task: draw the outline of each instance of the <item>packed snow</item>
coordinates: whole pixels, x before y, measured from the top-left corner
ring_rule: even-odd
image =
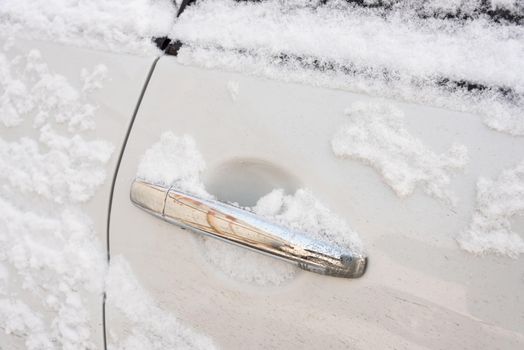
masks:
[[[99,65],[78,73],[85,86],[75,86],[64,77],[51,71],[38,51],[32,49],[28,54],[9,59],[0,51],[0,126],[3,130],[0,137],[0,247],[0,262],[6,264],[12,273],[0,280],[0,328],[22,339],[27,349],[80,349],[94,348],[91,331],[92,321],[98,319],[99,313],[91,314],[89,302],[94,298],[99,302],[103,291],[103,278],[105,271],[105,253],[93,229],[91,219],[84,214],[80,204],[90,199],[106,179],[106,165],[113,152],[113,145],[103,140],[87,139],[78,133],[96,127],[92,116],[97,107],[89,103],[89,93],[102,85],[104,67]],[[18,128],[33,129],[38,137],[32,138],[27,135],[16,138]]]
[[[262,197],[253,208],[244,208],[283,226],[300,231],[312,238],[346,247],[356,254],[364,254],[363,245],[359,237],[344,220],[334,214],[324,205],[307,189],[299,189],[293,194],[286,194],[280,189],[276,189],[270,193]],[[200,177],[205,169],[205,161],[196,147],[194,139],[187,135],[179,137],[170,131],[162,133],[159,141],[152,145],[145,153],[138,167],[137,177],[159,185],[170,187],[205,198],[214,199],[213,195],[208,193]],[[212,238],[197,236],[205,255],[206,259],[226,275],[239,281],[263,285],[278,285],[294,277],[298,270],[291,264],[234,246]]]
[[[482,16],[474,20],[458,21],[430,17],[423,19],[414,10],[421,2],[415,1],[403,6],[398,5],[391,10],[364,7],[342,1],[329,1],[322,6],[319,1],[298,0],[286,1],[238,2],[231,0],[199,1],[186,9],[175,23],[169,36],[184,42],[177,59],[180,63],[198,65],[210,68],[231,70],[288,81],[345,89],[475,113],[481,116],[489,127],[515,135],[524,135],[524,70],[519,68],[524,60],[524,26],[508,23],[495,23]],[[466,83],[482,85],[482,89],[466,87]],[[460,2],[460,8],[467,12],[467,6]]]
[[[504,170],[494,179],[480,178],[477,183],[477,198],[476,207],[469,226],[458,238],[459,245],[464,249],[476,254],[491,253],[510,256],[515,258],[524,253],[524,240],[522,236],[523,232],[515,232],[512,228],[511,220],[518,215],[524,215],[524,161],[522,161],[513,168]]]
[[[468,161],[468,153],[465,146],[457,144],[451,146],[446,154],[437,154],[430,149],[418,138],[412,135],[406,128],[404,124],[404,112],[393,104],[382,102],[374,103],[356,103],[346,110],[347,121],[335,134],[331,143],[334,154],[339,157],[357,160],[369,165],[382,175],[383,179],[395,192],[398,196],[403,197],[411,195],[417,187],[429,195],[454,205],[456,201],[455,195],[447,188],[450,183],[452,174],[464,168]]]
[[[127,349],[140,350],[144,349],[153,350],[178,349],[212,349],[216,348],[211,340],[205,336],[197,333],[183,324],[174,316],[160,308],[137,280],[125,258],[121,256],[114,256],[111,260],[106,282],[107,303],[111,305],[118,314],[126,320],[125,326],[128,331],[124,333],[124,337],[119,337],[109,328],[110,335],[108,349],[112,350]]]

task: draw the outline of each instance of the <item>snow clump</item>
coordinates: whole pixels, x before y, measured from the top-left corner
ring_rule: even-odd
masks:
[[[438,154],[427,148],[421,140],[410,134],[404,125],[404,112],[393,105],[384,103],[356,103],[346,110],[347,121],[335,134],[331,143],[334,154],[339,157],[358,160],[372,167],[381,174],[385,182],[401,197],[409,196],[418,187],[431,196],[451,204],[455,204],[457,198],[447,188],[451,180],[452,173],[462,169],[468,162],[467,150],[465,146],[456,144],[451,146],[447,154]]]
[[[513,168],[504,170],[494,179],[480,178],[477,182],[477,196],[476,207],[469,226],[458,238],[458,242],[461,248],[476,254],[491,253],[510,256],[515,258],[524,253],[524,241],[522,237],[524,232],[516,233],[512,227],[511,218],[524,215],[524,160]]]

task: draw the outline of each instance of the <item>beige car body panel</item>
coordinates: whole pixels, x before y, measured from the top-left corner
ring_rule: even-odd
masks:
[[[455,210],[417,190],[412,196],[400,199],[373,169],[359,162],[335,158],[330,147],[331,137],[344,122],[343,110],[356,101],[376,101],[374,97],[336,90],[325,89],[179,65],[174,57],[162,57],[157,64],[142,101],[125,150],[115,186],[110,229],[111,256],[124,255],[140,282],[163,309],[177,316],[187,325],[209,336],[220,347],[230,349],[279,348],[432,349],[524,349],[524,265],[521,259],[492,256],[475,256],[460,249],[454,239],[468,224],[475,205],[476,181],[479,176],[494,177],[503,169],[514,166],[523,157],[524,139],[497,132],[486,127],[479,116],[413,104],[392,101],[405,112],[407,129],[436,152],[443,153],[455,141],[469,148],[470,162],[464,172],[453,179],[451,188],[461,200]],[[294,279],[278,286],[256,286],[236,281],[220,272],[206,260],[194,234],[164,222],[133,206],[129,198],[129,191],[142,155],[167,130],[193,136],[207,163],[206,181],[221,200],[240,199],[248,205],[273,187],[283,186],[289,189],[307,187],[334,212],[346,219],[364,241],[369,257],[369,267],[363,278],[350,280],[302,272]],[[252,161],[267,164],[286,175],[272,185],[271,180],[249,190],[234,183],[242,180],[242,164]],[[107,323],[109,330],[123,335],[129,331],[109,303],[107,307]],[[238,96],[234,100],[227,87],[229,82],[239,83]],[[524,222],[520,219],[513,222],[516,232],[524,233]]]

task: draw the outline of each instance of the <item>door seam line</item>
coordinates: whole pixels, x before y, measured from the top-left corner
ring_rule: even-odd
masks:
[[[125,149],[132,129],[141,104],[146,91],[155,69],[157,63],[162,56],[158,56],[153,62],[150,68],[147,76],[145,80],[140,94],[135,107],[122,144],[114,171],[110,190],[106,226],[106,259],[109,269],[110,257],[110,225],[114,191],[118,174]],[[103,344],[105,350],[107,350],[106,310],[106,300],[105,281],[104,284],[104,289],[102,307]]]

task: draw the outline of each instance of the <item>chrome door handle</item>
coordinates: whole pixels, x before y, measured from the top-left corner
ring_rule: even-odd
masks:
[[[270,222],[246,210],[217,201],[203,199],[169,188],[159,186],[137,179],[132,183],[130,196],[132,202],[140,208],[170,223],[263,253],[295,263],[301,268],[305,270],[326,275],[349,278],[357,278],[363,275],[366,269],[367,258],[363,256],[352,254],[352,252],[334,245],[309,238],[304,234]]]

